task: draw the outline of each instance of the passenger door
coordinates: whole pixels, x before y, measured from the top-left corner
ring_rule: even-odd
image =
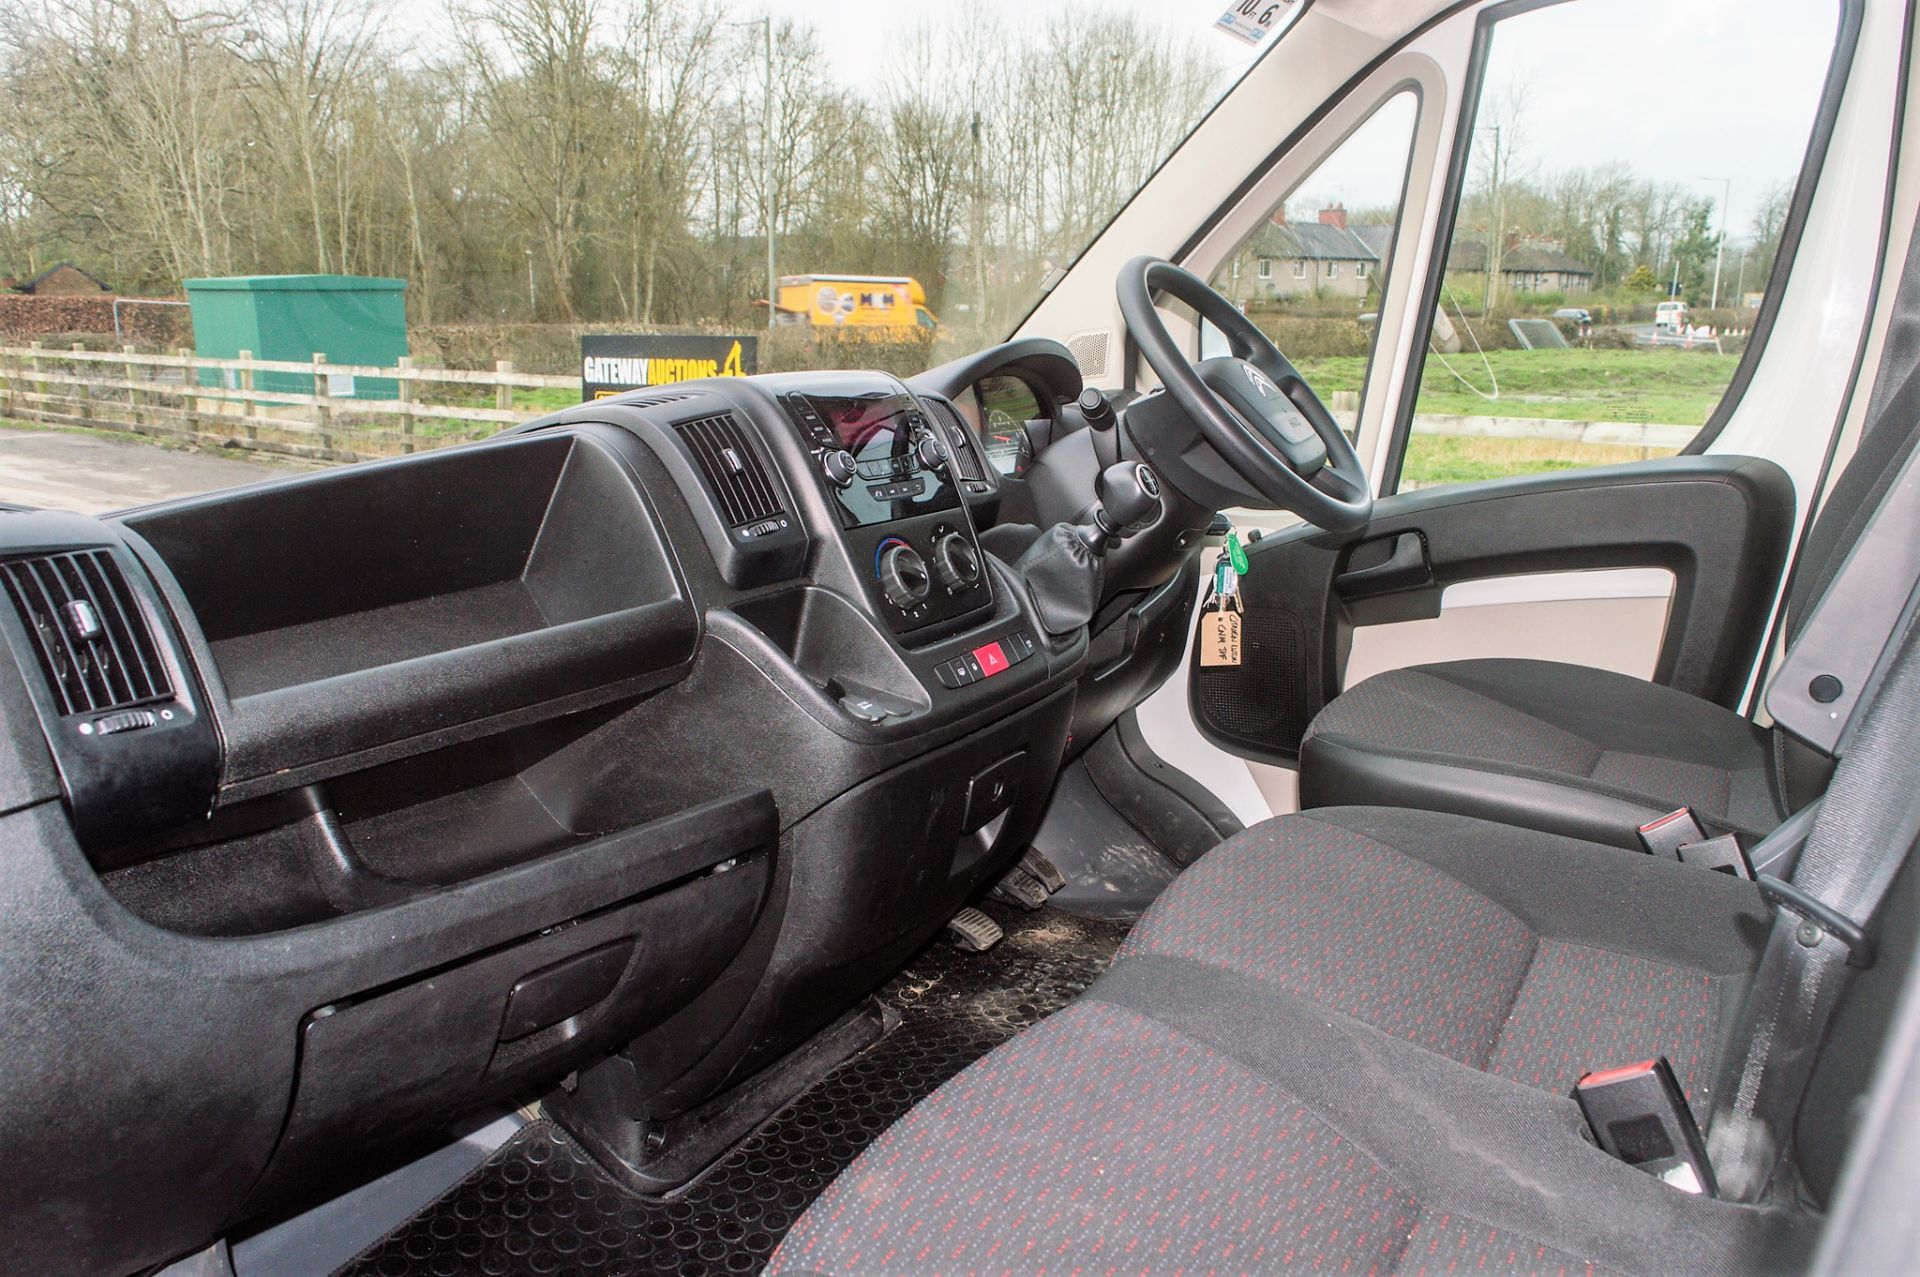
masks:
[[[1902,40],[1897,6],[1667,5],[1655,0],[1572,0],[1555,6],[1492,6],[1439,23],[1399,57],[1431,49],[1445,92],[1423,88],[1403,215],[1389,243],[1406,268],[1382,286],[1376,357],[1363,367],[1297,357],[1309,376],[1344,402],[1381,494],[1372,524],[1353,534],[1327,534],[1280,517],[1237,514],[1252,544],[1240,666],[1191,667],[1186,687],[1162,689],[1159,717],[1177,697],[1206,741],[1243,759],[1291,765],[1308,722],[1343,686],[1387,667],[1465,656],[1532,656],[1614,668],[1740,708],[1770,626],[1778,579],[1849,399],[1882,253],[1898,62],[1861,53]],[[1637,57],[1684,47],[1701,92],[1648,98],[1626,92]],[[1212,274],[1236,249],[1221,232],[1197,242],[1187,264]],[[1655,309],[1672,295],[1690,303],[1691,328],[1655,331]],[[1421,140],[1431,126],[1444,135],[1423,174]],[[1271,809],[1286,806],[1285,785],[1262,784]],[[1348,96],[1389,80],[1391,60]]]

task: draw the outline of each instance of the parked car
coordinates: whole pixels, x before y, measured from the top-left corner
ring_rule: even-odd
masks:
[[[1689,308],[1686,303],[1678,301],[1668,301],[1657,304],[1655,312],[1655,325],[1656,333],[1676,334],[1685,330],[1689,322]]]

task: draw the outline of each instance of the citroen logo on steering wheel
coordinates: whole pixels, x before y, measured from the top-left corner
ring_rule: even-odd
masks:
[[[1278,389],[1266,374],[1256,366],[1249,364],[1245,366],[1245,376],[1249,383],[1259,392],[1262,397],[1276,397],[1279,393]]]

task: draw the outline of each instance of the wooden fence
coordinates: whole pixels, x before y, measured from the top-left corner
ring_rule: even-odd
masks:
[[[204,446],[240,448],[325,462],[340,462],[403,454],[476,439],[552,411],[578,397],[578,378],[517,372],[504,360],[489,371],[416,367],[404,357],[396,367],[333,365],[321,353],[304,362],[253,359],[247,351],[235,359],[199,358],[186,351],[169,354],[49,348],[35,344],[0,347],[0,417],[121,431]],[[398,389],[390,400],[350,397],[362,379],[391,382]],[[263,374],[279,374],[279,384],[261,385]]]

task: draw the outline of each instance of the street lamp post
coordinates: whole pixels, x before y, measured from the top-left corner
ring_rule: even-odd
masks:
[[[769,329],[774,328],[777,309],[778,281],[777,277],[773,201],[774,69],[774,30],[770,11],[766,16],[733,24],[741,26],[763,25],[765,29],[764,64],[762,187],[764,228],[766,244],[767,307]]]
[[[1717,238],[1715,267],[1710,305],[1710,309],[1717,309],[1719,288],[1721,280],[1731,183],[1731,177],[1702,177],[1701,181],[1720,181],[1723,185],[1723,195],[1720,204],[1720,224]]]

